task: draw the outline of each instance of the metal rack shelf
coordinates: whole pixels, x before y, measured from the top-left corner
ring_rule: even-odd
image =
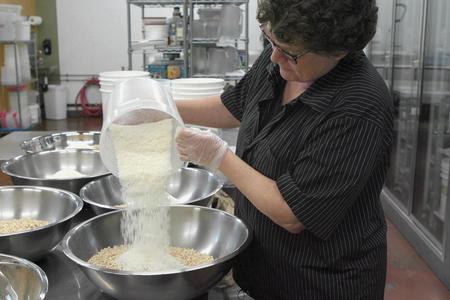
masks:
[[[207,74],[194,74],[193,77],[196,78],[221,78],[225,80],[226,81],[236,81],[240,80],[243,76],[239,75],[225,75]]]
[[[184,5],[186,1],[174,0],[128,0],[129,5],[130,4],[137,5],[149,5],[156,6],[177,5]],[[243,0],[191,0],[192,4],[197,5],[212,5],[231,4],[240,5],[245,4],[249,1]]]
[[[248,3],[248,1],[244,0],[223,0],[219,1],[209,0],[194,0],[191,2],[195,5],[211,5],[218,4],[216,5],[227,4],[231,4],[240,5]]]
[[[176,0],[167,0],[169,1],[163,0],[147,0],[143,1],[137,0],[128,0],[129,5],[130,4],[142,6],[143,5],[162,6],[179,5],[183,5],[184,3],[184,1]]]
[[[136,53],[142,53],[143,62],[142,67],[145,68],[148,56],[153,53],[158,52],[168,54],[184,54],[184,69],[187,75],[193,77],[193,71],[196,62],[193,61],[192,52],[193,45],[211,47],[215,46],[220,47],[221,40],[218,38],[193,38],[194,7],[201,5],[228,5],[233,4],[238,6],[245,5],[245,9],[242,9],[246,15],[243,19],[245,23],[243,27],[246,31],[239,37],[234,39],[230,39],[226,41],[232,47],[240,51],[245,51],[245,65],[243,69],[248,70],[248,61],[249,56],[248,51],[249,43],[248,18],[249,0],[182,0],[127,0],[128,36],[128,69],[133,69],[133,60],[132,55]],[[131,40],[131,17],[130,6],[135,5],[141,7],[141,18],[145,18],[145,12],[144,8],[153,7],[157,8],[160,7],[178,6],[182,7],[183,15],[184,37],[183,46],[175,47],[148,44],[136,45]],[[238,80],[243,76],[229,76],[207,75],[210,77],[219,77],[228,80]],[[197,74],[195,77],[201,76]]]
[[[25,43],[30,44],[34,42],[35,41],[29,40],[10,40],[8,41],[0,41],[0,44],[18,44]]]
[[[162,45],[156,46],[151,45],[153,46],[140,47],[136,48],[132,48],[129,50],[133,53],[152,53],[156,52],[170,54],[179,54],[183,52],[185,50],[181,47],[163,46]]]
[[[158,52],[170,54],[178,54],[183,52],[184,50],[185,49],[181,47],[163,46],[156,46],[155,48]]]
[[[213,44],[215,45],[219,43],[221,39],[217,38],[192,38],[192,44],[201,45],[206,45]],[[230,39],[229,41],[241,42],[245,42],[249,39],[245,38],[239,38],[237,39]]]

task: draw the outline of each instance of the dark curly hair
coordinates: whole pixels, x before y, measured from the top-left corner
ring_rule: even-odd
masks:
[[[375,34],[378,14],[378,9],[376,5],[376,0],[258,0],[257,20],[262,24],[266,23],[270,25],[270,30],[280,42],[295,45],[303,45],[307,50],[318,53],[335,53],[343,51],[362,50]]]

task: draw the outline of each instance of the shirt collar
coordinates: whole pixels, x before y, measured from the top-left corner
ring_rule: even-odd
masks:
[[[303,94],[288,104],[288,106],[298,105],[299,103],[303,103],[309,106],[316,111],[321,112],[331,105],[332,100],[342,87],[345,82],[362,62],[362,58],[364,55],[363,51],[357,51],[355,52],[351,52],[344,57],[333,69],[323,76],[315,81]],[[281,76],[279,70],[279,66],[271,62],[267,65],[268,80],[272,86],[271,90],[273,94],[260,100],[261,101],[267,100],[274,97],[274,93],[284,80]]]

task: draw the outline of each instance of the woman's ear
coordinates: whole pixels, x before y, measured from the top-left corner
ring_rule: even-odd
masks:
[[[331,57],[337,61],[339,61],[346,56],[349,52],[347,51],[340,51],[330,55]]]

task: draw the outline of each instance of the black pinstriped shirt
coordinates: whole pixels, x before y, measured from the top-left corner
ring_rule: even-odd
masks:
[[[259,211],[238,191],[236,198],[236,215],[246,221],[254,235],[252,245],[238,258],[234,268],[234,277],[242,289],[257,299],[346,299],[383,299],[386,271],[386,228],[384,215],[379,198],[388,166],[389,151],[392,141],[392,102],[384,82],[362,51],[350,53],[333,69],[315,82],[298,98],[274,111],[274,101],[278,101],[284,82],[277,67],[270,62],[271,49],[266,47],[254,66],[236,86],[222,95],[222,101],[229,111],[241,122],[236,151],[237,155],[265,176],[275,180],[281,193],[293,212],[306,228],[300,234],[292,234],[277,225]]]

